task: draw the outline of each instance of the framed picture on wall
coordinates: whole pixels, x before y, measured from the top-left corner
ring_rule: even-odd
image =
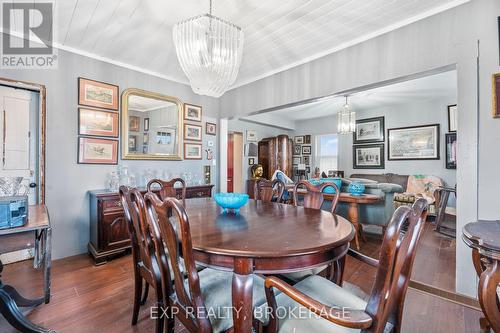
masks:
[[[449,105],[448,108],[448,124],[449,132],[455,132],[457,131],[458,113],[457,105],[456,104],[454,105]]]
[[[310,165],[310,156],[303,156],[302,159],[302,163],[308,165]]]
[[[311,146],[304,146],[306,145],[302,146],[302,155],[311,155]]]
[[[118,158],[118,140],[105,139],[97,138],[79,137],[78,148],[78,157],[77,162],[80,164],[117,164]]]
[[[253,142],[257,141],[257,132],[253,130],[247,130],[246,133],[246,140],[249,141]]]
[[[432,125],[418,126],[399,128],[388,129],[388,160],[440,160],[440,124],[434,124]]]
[[[311,135],[305,135],[304,138],[304,143],[307,144],[311,144]]]
[[[214,123],[206,122],[206,127],[205,125],[206,130],[206,134],[211,135],[216,135],[216,124]]]
[[[115,112],[111,112],[100,110],[84,108],[78,108],[78,135],[84,135],[93,136],[112,137],[117,138],[119,135],[119,114]]]
[[[248,161],[248,165],[251,166],[255,164],[255,159],[253,158],[249,158]]]
[[[118,97],[119,99],[119,86],[111,84],[79,77],[78,80],[78,105],[87,106],[108,109],[117,111],[119,107]]]
[[[138,132],[140,129],[140,117],[136,116],[129,116],[129,131]]]
[[[297,144],[304,144],[304,136],[295,136],[294,139],[294,143]]]
[[[184,140],[193,141],[201,141],[202,139],[202,126],[200,125],[196,125],[184,123]]]
[[[356,121],[355,132],[352,134],[354,135],[353,140],[353,144],[362,144],[380,142],[385,142],[385,117],[377,117],[375,118],[371,118],[359,120]]]
[[[455,133],[449,133],[445,135],[446,139],[445,138],[446,144],[446,169],[456,169],[457,167],[457,134]]]
[[[144,131],[149,131],[149,123],[150,119],[148,118],[144,118]]]
[[[201,106],[185,103],[184,104],[184,119],[187,120],[195,121],[200,122],[202,121],[202,108]]]
[[[133,135],[130,135],[128,139],[128,147],[129,151],[137,151],[137,136]]]
[[[297,165],[301,163],[301,157],[293,157],[293,161],[292,163],[293,165]]]
[[[294,144],[294,148],[293,155],[301,155],[301,145],[296,144],[295,146]]]
[[[492,100],[493,106],[493,117],[498,118],[500,118],[500,73],[498,73],[493,75],[492,79],[493,83],[493,102]]]
[[[377,144],[373,145],[363,145],[353,146],[353,169],[385,169],[385,160],[384,151],[385,149],[384,144]]]
[[[202,145],[198,143],[184,143],[184,159],[187,160],[201,160],[202,158]]]

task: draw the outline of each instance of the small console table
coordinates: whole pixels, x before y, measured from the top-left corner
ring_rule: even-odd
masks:
[[[96,265],[105,264],[110,257],[127,251],[130,247],[130,241],[129,230],[124,217],[124,213],[118,192],[113,192],[106,190],[89,191],[90,197],[90,241],[88,245],[88,250],[94,259]],[[186,186],[186,198],[196,198],[211,197],[213,185]],[[181,194],[181,188],[177,188],[177,197],[180,198]],[[141,192],[146,193],[145,188]]]
[[[1,280],[1,273],[3,269],[3,265],[0,259],[0,312],[7,320],[11,325],[21,332],[26,333],[50,333],[55,331],[43,328],[34,324],[27,320],[18,307],[33,307],[50,301],[50,279],[51,257],[51,230],[48,213],[44,205],[29,206],[28,219],[27,224],[21,227],[0,230],[0,254],[33,248],[35,249],[34,258],[34,264],[35,268],[40,268],[43,263],[44,271],[44,296],[40,298],[31,300],[25,298],[18,293],[14,287],[8,285],[4,285]]]
[[[500,281],[500,221],[480,221],[467,224],[463,229],[463,240],[468,246],[472,248],[472,254],[473,262],[476,272],[480,278],[478,289],[478,296],[481,307],[485,317],[480,319],[481,332],[489,332],[491,327],[495,333],[500,333],[500,309],[497,291]]]

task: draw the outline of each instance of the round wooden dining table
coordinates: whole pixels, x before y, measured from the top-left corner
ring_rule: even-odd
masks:
[[[311,209],[289,205],[251,200],[241,209],[239,214],[224,213],[212,198],[186,199],[186,208],[189,219],[194,255],[197,261],[210,268],[233,271],[232,293],[234,329],[236,333],[252,332],[252,311],[253,273],[271,274],[295,272],[328,264],[344,257],[355,234],[353,226],[348,220],[327,211]]]

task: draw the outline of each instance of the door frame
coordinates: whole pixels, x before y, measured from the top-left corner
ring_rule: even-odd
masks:
[[[6,78],[0,77],[0,85],[15,88],[38,92],[40,94],[38,111],[39,133],[39,140],[38,145],[39,149],[38,164],[38,169],[39,187],[37,199],[38,204],[45,204],[46,164],[46,89],[45,85]]]

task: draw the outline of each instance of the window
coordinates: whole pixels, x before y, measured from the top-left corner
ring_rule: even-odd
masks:
[[[319,167],[321,172],[325,172],[327,175],[329,170],[337,170],[338,166],[338,138],[336,134],[329,134],[325,135],[320,135],[316,136],[316,141],[315,164]]]

